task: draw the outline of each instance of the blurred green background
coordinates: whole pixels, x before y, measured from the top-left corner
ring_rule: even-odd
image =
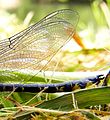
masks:
[[[11,36],[20,31],[28,27],[28,26],[37,22],[44,17],[50,13],[57,10],[64,9],[71,9],[75,10],[79,13],[80,19],[79,17],[79,22],[76,29],[77,33],[79,34],[82,39],[82,43],[85,45],[87,50],[91,48],[91,51],[80,51],[84,48],[79,47],[74,41],[67,46],[66,50],[70,52],[79,51],[78,53],[65,53],[61,56],[63,56],[62,61],[62,66],[67,66],[63,69],[68,68],[64,71],[90,70],[88,69],[95,70],[94,67],[98,66],[98,69],[101,68],[107,64],[108,64],[110,58],[109,56],[110,36],[110,0],[0,0],[0,39],[4,39]],[[94,51],[93,49],[97,49],[97,52],[96,50]],[[99,50],[102,49],[101,51]]]
[[[107,48],[108,44],[109,43],[107,43],[110,37],[109,33],[110,33],[109,29],[110,27],[110,21],[109,23],[110,17],[110,8],[109,10],[110,4],[110,0],[102,1],[104,0],[7,0],[0,0],[0,34],[1,32],[0,39],[8,37],[28,26],[33,23],[37,22],[38,21],[45,16],[53,11],[61,9],[73,9],[79,12],[80,17],[78,25],[77,30],[82,38],[84,43],[85,44],[87,48],[94,48],[92,47],[98,48],[106,46]]]

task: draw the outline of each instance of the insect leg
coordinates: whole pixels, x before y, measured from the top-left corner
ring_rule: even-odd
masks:
[[[108,84],[108,82],[110,78],[110,69],[109,71],[105,77],[104,81],[102,85],[103,86],[107,86]]]

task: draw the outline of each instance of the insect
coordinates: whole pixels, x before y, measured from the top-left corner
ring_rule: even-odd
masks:
[[[76,39],[75,31],[79,18],[79,16],[77,12],[72,10],[66,9],[63,10],[59,10],[52,13],[45,17],[37,23],[20,32],[9,38],[0,41],[0,69],[6,70],[9,69],[13,71],[15,70],[24,69],[22,70],[29,69],[36,69],[41,70],[46,68],[46,66],[53,57],[70,39],[75,36]],[[88,83],[96,83],[104,78],[103,74],[95,77],[82,80],[58,84],[9,84],[5,84],[1,83],[0,86],[0,91],[11,91],[15,88],[16,93],[17,92],[23,92],[21,91],[28,92],[38,92],[42,90],[44,90],[44,92],[64,92],[71,91],[78,88],[84,88],[86,87]],[[28,81],[32,79],[30,78],[29,77]]]
[[[74,80],[70,82],[67,82],[55,84],[0,84],[0,90],[1,92],[6,91],[13,91],[14,89],[14,92],[30,92],[35,93],[33,92],[38,92],[42,91],[48,93],[63,92],[69,92],[73,91],[77,89],[83,89],[88,86],[96,83],[97,84],[101,81],[99,80],[103,80],[105,78],[104,75],[98,75],[95,77],[91,77],[80,80],[76,80],[76,81]]]

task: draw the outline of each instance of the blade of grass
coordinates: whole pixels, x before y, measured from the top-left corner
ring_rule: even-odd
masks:
[[[108,87],[102,87],[90,89],[86,89],[75,92],[74,93],[74,97],[77,102],[78,109],[79,108],[83,108],[96,105],[106,104],[110,103],[110,93],[109,95],[110,90],[110,86]],[[45,102],[37,106],[37,107],[42,108],[49,109],[58,110],[65,111],[69,111],[74,109],[73,104],[73,102],[72,93],[68,93],[70,94],[66,94],[55,99],[49,101],[45,101]]]
[[[11,82],[12,83],[18,83],[22,81],[23,79],[23,83],[37,83],[35,82],[39,83],[44,82],[44,83],[46,82],[45,79],[52,79],[52,83],[58,83],[70,80],[82,79],[83,78],[93,76],[100,74],[105,74],[109,71],[104,70],[106,71],[87,72],[54,72],[53,74],[53,71],[49,71],[41,72],[38,73],[38,71],[25,71],[27,72],[19,71],[13,71],[15,72],[8,70],[0,70],[0,82],[3,83]],[[26,81],[30,78],[33,78],[30,81]],[[80,77],[79,75],[80,73]]]

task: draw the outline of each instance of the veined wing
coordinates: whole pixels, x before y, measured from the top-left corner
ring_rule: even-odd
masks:
[[[46,62],[43,63],[43,61],[47,61],[47,63],[67,41],[71,38],[74,33],[76,26],[78,22],[79,17],[77,12],[67,9],[63,10],[60,10],[52,13],[45,17],[40,21],[15,35],[7,39],[3,40],[0,41],[0,68],[3,69],[22,69],[26,68],[35,69],[40,69],[42,68],[41,63],[42,65],[42,62],[44,67],[46,64]]]

